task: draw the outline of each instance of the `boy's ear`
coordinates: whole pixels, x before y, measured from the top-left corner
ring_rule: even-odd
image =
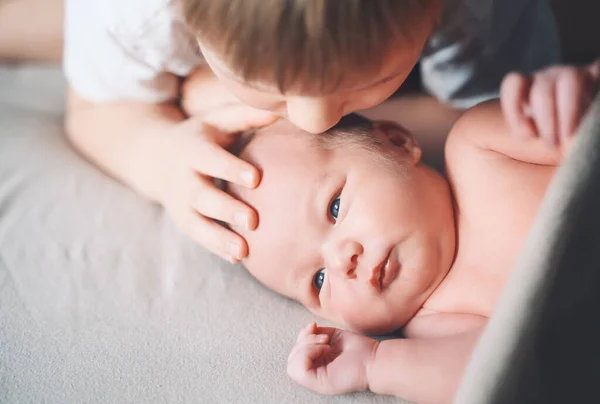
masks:
[[[421,149],[413,135],[404,127],[394,122],[388,121],[378,121],[373,123],[375,131],[378,131],[390,141],[393,145],[403,149],[407,154],[411,156],[415,164],[420,161],[422,153]]]

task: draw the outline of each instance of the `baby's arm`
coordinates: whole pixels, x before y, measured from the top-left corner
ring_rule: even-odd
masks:
[[[438,404],[451,402],[462,376],[476,342],[481,332],[480,328],[443,337],[421,338],[413,338],[386,340],[379,343],[374,357],[367,371],[369,390],[379,394],[388,394],[398,396],[410,401],[422,404],[433,403]]]
[[[560,165],[566,151],[562,148],[550,147],[544,142],[535,137],[525,137],[512,133],[505,120],[498,100],[494,100],[479,105],[470,109],[457,121],[449,135],[446,147],[446,155],[457,153],[465,146],[474,147],[480,150],[504,156],[511,159],[533,164],[546,165]]]
[[[486,318],[461,314],[434,314],[415,318],[404,330],[408,338],[389,340],[380,342],[357,333],[329,327],[317,327],[314,323],[302,330],[288,360],[288,374],[299,384],[323,394],[338,394],[369,389],[377,393],[394,395],[419,403],[436,403],[451,402],[473,348],[486,322]]]

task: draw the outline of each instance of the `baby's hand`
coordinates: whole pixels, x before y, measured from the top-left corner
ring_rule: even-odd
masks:
[[[367,368],[371,359],[374,357],[378,341],[353,332],[329,327],[317,327],[316,323],[311,323],[300,332],[296,344],[289,355],[287,371],[290,377],[298,383],[321,394],[333,395],[356,391],[368,390]]]
[[[158,172],[158,189],[159,201],[177,223],[192,239],[230,262],[237,262],[248,254],[247,242],[239,235],[216,223],[214,219],[253,230],[257,225],[256,212],[245,204],[216,187],[212,178],[218,178],[250,188],[257,186],[259,179],[259,174],[256,168],[223,149],[231,144],[238,133],[273,123],[278,117],[271,113],[253,109],[240,103],[212,111],[202,115],[190,118],[177,126],[160,148],[155,164],[161,166]]]
[[[597,90],[600,73],[600,58],[595,62],[585,67],[565,66],[555,66],[537,72],[530,77],[519,73],[511,73],[506,76],[501,87],[501,103],[505,118],[511,129],[515,134],[532,137],[539,137],[552,147],[564,146],[576,130],[582,118],[588,109]]]

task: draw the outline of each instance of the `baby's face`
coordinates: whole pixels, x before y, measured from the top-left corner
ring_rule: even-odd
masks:
[[[355,144],[339,145],[335,148],[326,148],[311,135],[282,120],[274,125],[258,132],[242,154],[243,158],[255,164],[263,174],[260,185],[254,190],[235,187],[230,191],[257,210],[260,223],[255,231],[236,230],[247,239],[250,254],[245,261],[246,268],[260,281],[277,292],[299,301],[317,315],[361,332],[378,333],[388,332],[403,326],[418,310],[447,273],[454,255],[455,234],[451,199],[447,182],[432,170],[418,163],[420,151],[410,135],[396,127],[392,130],[376,129],[374,134],[383,144],[375,151]]]

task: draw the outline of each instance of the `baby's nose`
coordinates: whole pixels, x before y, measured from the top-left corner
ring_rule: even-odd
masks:
[[[347,279],[355,279],[357,276],[356,270],[358,265],[359,257],[363,252],[362,245],[356,242],[348,240],[343,240],[343,241],[331,243],[325,255],[326,267],[331,277],[332,276],[340,276]]]

